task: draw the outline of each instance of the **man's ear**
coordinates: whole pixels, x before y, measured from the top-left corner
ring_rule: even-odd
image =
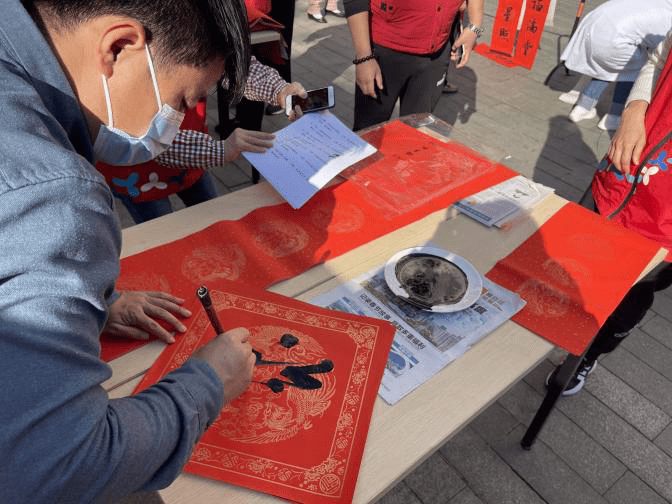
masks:
[[[144,27],[138,22],[132,19],[126,17],[110,16],[110,21],[104,25],[99,38],[98,48],[96,56],[98,64],[102,73],[108,78],[112,77],[114,66],[118,57],[122,51],[134,51],[139,50],[144,51],[144,47],[146,42],[146,37]]]

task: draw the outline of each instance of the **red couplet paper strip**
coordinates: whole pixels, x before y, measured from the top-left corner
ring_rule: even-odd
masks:
[[[258,354],[252,383],[246,392],[225,406],[218,418],[205,433],[185,468],[188,472],[260,491],[302,503],[348,503],[352,500],[373,407],[395,330],[389,322],[327,310],[265,291],[245,289],[226,281],[209,282],[212,301],[225,330],[243,326],[250,331],[250,342]],[[202,307],[191,317],[187,336],[167,347],[140,383],[138,390],[144,389],[184,363],[194,350],[216,336]]]
[[[122,290],[154,290],[170,292],[185,299],[193,299],[193,293],[200,284],[223,279],[258,288],[265,288],[279,281],[293,277],[317,265],[415,221],[456,201],[514,176],[515,172],[504,166],[485,159],[477,153],[455,142],[443,143],[400,122],[395,122],[366,134],[365,139],[379,149],[378,153],[349,170],[349,181],[322,190],[300,209],[296,210],[286,203],[257,209],[237,221],[220,221],[203,230],[181,239],[123,259],[117,289]],[[102,359],[109,361],[146,343],[102,337]]]
[[[528,303],[512,320],[575,355],[581,355],[606,319],[613,311],[642,271],[660,249],[657,244],[576,204],[568,203],[528,239],[486,274],[489,279],[519,294]]]
[[[516,39],[518,22],[522,8],[523,0],[500,0],[498,6],[493,25],[491,40],[490,50],[498,52],[509,56],[513,56]]]
[[[514,62],[528,69],[532,68],[538,49],[546,18],[550,4],[550,0],[527,0],[525,12],[521,28],[516,45],[516,52],[514,58]]]

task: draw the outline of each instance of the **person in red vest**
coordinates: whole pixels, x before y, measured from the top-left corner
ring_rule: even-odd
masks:
[[[630,94],[618,129],[612,140],[607,154],[594,176],[591,189],[582,202],[586,206],[632,230],[658,243],[667,250],[672,251],[672,119],[672,60],[669,56],[672,39],[672,30],[649,56],[647,63],[642,68]],[[655,292],[672,286],[672,253],[669,252],[664,261],[633,286],[599,331],[577,372],[562,395],[573,395],[581,390],[589,373],[594,369],[598,357],[615,349],[641,320],[653,303]],[[627,248],[623,253],[623,260],[628,261]],[[547,384],[552,380],[554,371],[547,379]]]
[[[344,0],[344,6],[355,52],[353,63],[356,69],[355,117],[353,130],[358,130],[389,120],[398,98],[400,102],[400,115],[433,111],[441,95],[446,76],[446,69],[451,57],[457,59],[457,48],[463,48],[463,55],[457,65],[458,69],[467,64],[477,38],[483,31],[481,25],[483,18],[483,0],[469,0],[467,8],[469,22],[459,37],[450,45],[451,27],[463,0]]]
[[[130,157],[127,163],[120,159],[121,166],[97,162],[96,167],[104,176],[113,193],[125,206],[137,224],[172,212],[172,208],[168,196],[176,193],[187,207],[215,198],[218,194],[212,175],[206,170],[224,164],[236,158],[243,152],[263,152],[272,146],[274,134],[236,128],[225,141],[217,141],[208,135],[206,121],[206,100],[200,100],[195,107],[187,108],[178,133],[170,148],[152,159],[142,163],[135,163]],[[244,95],[249,99],[277,104],[284,103],[286,96],[293,94],[305,96],[305,90],[301,84],[296,82],[289,84],[273,69],[260,63],[253,57]],[[294,120],[300,115],[300,111],[294,111],[289,119]]]

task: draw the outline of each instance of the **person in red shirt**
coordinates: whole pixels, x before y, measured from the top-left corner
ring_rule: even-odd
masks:
[[[400,115],[433,111],[441,95],[446,76],[446,69],[451,57],[457,58],[457,48],[463,47],[463,55],[456,68],[460,68],[467,64],[477,38],[482,32],[483,0],[469,0],[467,7],[469,23],[451,47],[449,43],[452,24],[464,0],[344,0],[344,6],[355,50],[356,83],[354,131],[389,120],[398,98],[400,102]]]

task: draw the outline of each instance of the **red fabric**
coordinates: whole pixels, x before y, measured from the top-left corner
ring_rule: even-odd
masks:
[[[202,283],[225,279],[256,287],[263,288],[293,276],[450,205],[455,201],[514,176],[515,172],[504,166],[489,161],[456,142],[443,143],[397,121],[362,136],[379,151],[348,170],[349,181],[322,190],[300,209],[294,211],[288,203],[256,209],[238,221],[220,221],[203,230],[181,239],[123,259],[117,288],[121,290],[158,290],[167,291],[185,299],[193,299],[196,288]],[[109,361],[145,343],[102,337],[102,358]],[[393,205],[394,201],[401,203],[396,209]]]
[[[442,48],[449,39],[453,20],[464,0],[399,0],[390,2],[386,0],[371,0],[371,32],[373,41],[377,44],[398,51],[417,54],[431,54]]]
[[[612,220],[658,243],[669,250],[672,250],[672,201],[669,196],[672,192],[672,141],[668,141],[655,152],[639,178],[635,194],[622,211],[615,216]],[[645,121],[647,140],[643,153],[646,154],[672,130],[672,58],[668,57],[665,67],[661,73],[650,105],[647,110]],[[592,194],[601,215],[609,215],[621,204],[630,190],[636,169],[636,165],[631,165],[629,176],[625,177],[603,162],[606,168],[596,172],[593,180]],[[666,259],[672,262],[672,252]]]
[[[284,25],[271,18],[268,14],[270,11],[270,0],[268,3],[264,0],[254,2],[250,0],[246,0],[249,27],[251,31],[274,30],[280,30],[284,28]],[[253,3],[268,4],[268,7],[264,6],[258,7]]]
[[[659,250],[658,245],[574,203],[568,203],[528,239],[486,274],[489,279],[519,294],[528,304],[513,317],[514,321],[575,355],[581,355],[606,319],[613,311],[642,271]]]
[[[250,12],[251,10],[258,11],[266,15],[270,13],[272,5],[271,4],[271,0],[245,0],[246,7],[248,11],[248,19],[253,19],[254,13],[251,17]]]
[[[128,166],[115,166],[100,162],[96,163],[96,168],[104,175],[108,185],[120,194],[132,196],[134,202],[140,202],[153,201],[167,197],[191,186],[201,177],[205,170],[192,168],[173,168],[161,165],[152,160],[143,164]],[[186,111],[184,119],[179,129],[207,132],[206,115],[206,100],[200,100],[196,107]],[[162,182],[167,185],[163,189],[156,187],[155,182]],[[150,188],[149,190],[142,190],[146,183]]]
[[[509,56],[513,56],[517,32],[517,27],[522,7],[523,0],[500,0],[498,6],[493,25],[492,32],[490,50],[499,52]]]
[[[252,383],[245,393],[224,407],[219,417],[208,429],[195,449],[185,471],[268,493],[302,503],[348,503],[352,500],[372,411],[395,331],[389,322],[327,310],[281,296],[220,280],[208,283],[213,303],[225,330],[243,326],[249,329],[252,347],[261,353],[263,360],[300,365],[315,365],[327,359],[333,361],[333,371],[310,375],[321,382],[319,389],[307,390],[286,384],[281,392],[272,392],[267,384],[269,380],[279,379],[286,383],[291,380],[281,373],[287,364],[256,365]],[[144,389],[183,363],[194,350],[212,339],[215,334],[202,307],[191,318],[188,331],[189,337],[168,346],[142,380],[137,390]],[[298,344],[288,349],[279,343],[285,333],[298,338]]]
[[[516,52],[514,58],[514,62],[525,68],[530,69],[532,68],[538,49],[546,18],[550,4],[550,0],[527,0],[525,12],[516,45]]]

